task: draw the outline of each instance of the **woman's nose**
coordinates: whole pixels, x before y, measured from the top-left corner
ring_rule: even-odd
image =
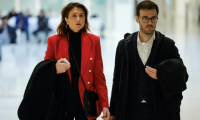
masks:
[[[79,15],[77,18],[78,22],[80,19]]]

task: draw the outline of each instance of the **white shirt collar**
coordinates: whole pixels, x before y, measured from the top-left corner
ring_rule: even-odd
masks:
[[[155,30],[152,36],[148,42],[145,44],[152,44],[155,39]],[[139,31],[138,34],[137,39],[137,43],[144,44],[146,43],[140,41],[139,35]]]

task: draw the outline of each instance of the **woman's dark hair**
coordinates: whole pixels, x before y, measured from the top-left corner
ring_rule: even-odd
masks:
[[[67,28],[69,28],[69,25],[66,29],[66,24],[67,26],[65,19],[66,16],[68,18],[69,17],[69,13],[73,8],[78,7],[76,8],[80,8],[84,11],[85,17],[85,24],[83,28],[82,29],[83,32],[87,32],[90,31],[89,28],[88,16],[88,12],[87,8],[83,5],[77,2],[72,2],[70,3],[62,9],[61,13],[62,19],[61,17],[61,22],[57,28],[57,31],[58,35],[63,36],[67,36]]]
[[[159,10],[157,4],[154,3],[154,2],[147,0],[141,2],[137,5],[136,10],[136,15],[139,16],[140,16],[140,12],[138,12],[142,9],[150,9],[148,10],[152,9],[156,9],[157,13],[158,16]]]

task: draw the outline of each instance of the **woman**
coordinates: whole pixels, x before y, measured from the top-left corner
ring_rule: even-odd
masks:
[[[77,64],[84,81],[86,85],[87,90],[93,90],[93,83],[94,85],[94,91],[96,91],[99,97],[99,100],[97,106],[98,116],[103,109],[103,119],[108,120],[110,115],[108,107],[108,103],[107,88],[105,80],[105,77],[103,73],[103,66],[101,54],[100,39],[99,37],[92,34],[86,33],[89,31],[88,14],[87,8],[83,5],[79,3],[70,3],[65,7],[61,11],[62,18],[61,22],[57,29],[58,35],[55,35],[48,38],[48,44],[46,54],[44,60],[58,60],[56,64],[56,68],[57,74],[67,73],[70,79],[71,84],[73,87],[73,95],[75,96],[69,99],[73,99],[73,106],[69,106],[68,110],[65,114],[66,116],[66,120],[73,120],[74,118],[77,120],[92,120],[97,118],[86,117],[84,110],[83,99],[84,101],[84,91],[85,89],[77,68],[76,68],[76,61]],[[64,57],[68,60],[70,64],[64,63]],[[72,49],[71,51],[68,41],[69,39]],[[73,53],[76,60],[75,61],[73,57]]]

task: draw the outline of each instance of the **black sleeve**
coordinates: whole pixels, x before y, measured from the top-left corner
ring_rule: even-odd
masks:
[[[178,49],[175,45],[175,42],[171,40],[170,49],[170,53],[171,53],[170,55],[170,59],[176,58],[180,58],[181,60]]]
[[[123,41],[120,41],[117,47],[115,59],[115,65],[114,69],[113,82],[111,95],[110,106],[110,111],[111,115],[115,116],[115,109],[118,97],[119,86],[120,78],[121,66],[122,58],[122,54],[124,54],[120,52],[120,47],[123,46]]]
[[[180,56],[178,49],[175,45],[175,44],[174,40],[171,46],[171,59],[176,58],[180,59],[182,63],[182,64],[186,69],[186,67],[183,62],[183,61]],[[186,70],[184,75],[185,77],[186,83],[188,80],[189,76],[187,72],[187,70]]]

